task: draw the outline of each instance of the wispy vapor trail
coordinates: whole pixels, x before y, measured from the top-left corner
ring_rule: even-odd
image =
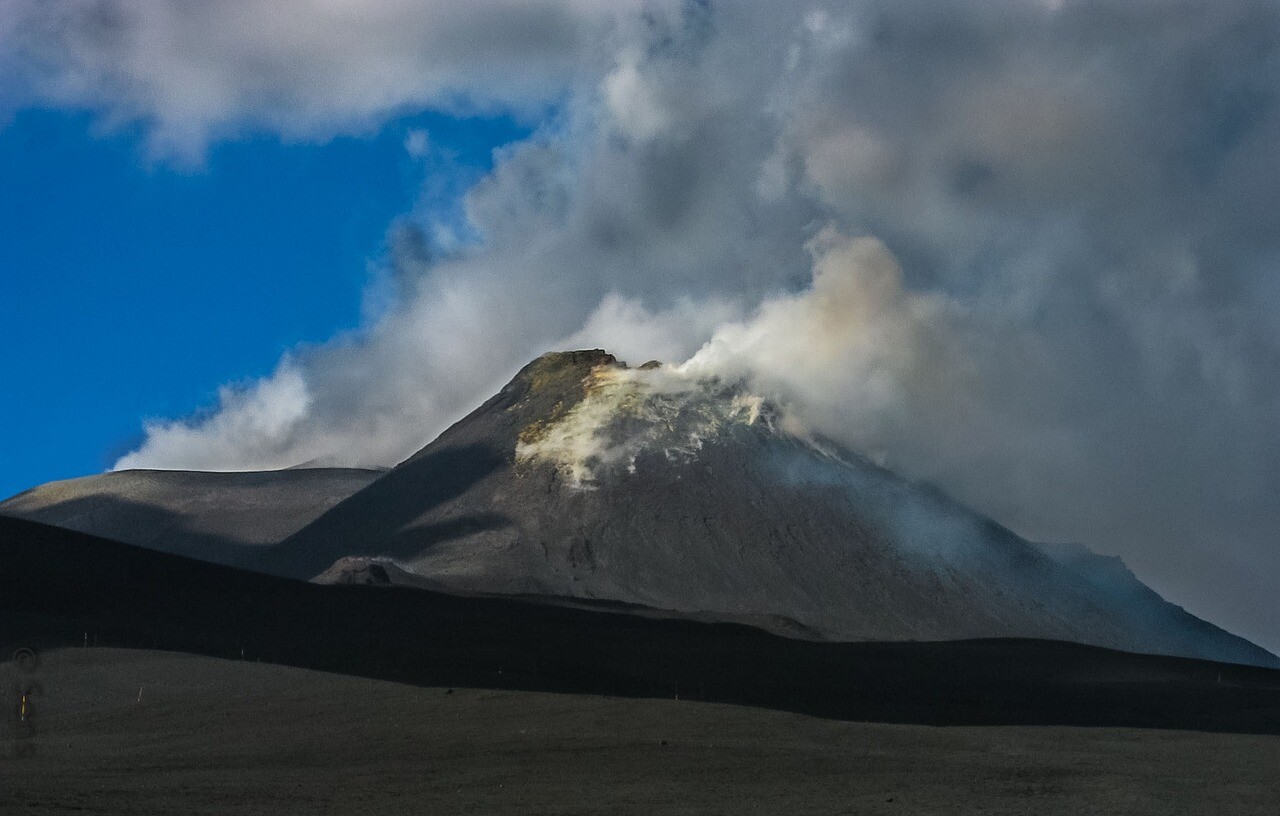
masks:
[[[260,3],[176,4],[146,16],[137,2],[20,3],[5,21],[0,60],[15,68],[2,100],[81,106],[150,125],[156,149],[198,154],[206,139],[262,128],[304,138],[372,126],[395,110],[463,105],[553,114],[529,141],[506,151],[464,204],[477,245],[424,255],[408,240],[393,258],[403,297],[359,334],[293,353],[263,382],[226,393],[212,417],[149,426],[147,441],[119,467],[276,467],[314,460],[387,465],[414,451],[538,352],[564,345],[606,345],[633,359],[663,357],[745,374],[802,402],[813,424],[1035,536],[1078,539],[1123,556],[1169,595],[1241,632],[1280,646],[1271,587],[1280,575],[1280,502],[1280,319],[1279,5],[1269,0],[1034,2],[878,0],[809,3],[316,3],[317,15],[283,15]]]

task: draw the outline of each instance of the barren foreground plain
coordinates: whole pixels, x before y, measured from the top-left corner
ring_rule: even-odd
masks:
[[[519,813],[524,814],[1085,814],[1267,814],[1280,813],[1280,737],[1137,729],[1028,726],[940,727],[846,722],[737,706],[697,702],[415,686],[266,664],[151,651],[85,648],[47,651],[34,674],[43,692],[33,698],[36,735],[23,740],[7,722],[0,768],[0,813],[225,814]],[[0,663],[0,681],[10,715],[18,667]]]

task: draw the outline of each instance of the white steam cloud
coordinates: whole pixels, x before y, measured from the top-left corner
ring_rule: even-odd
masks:
[[[390,465],[419,448],[538,353],[563,346],[605,346],[635,363],[654,357],[747,376],[802,403],[814,427],[950,492],[1029,536],[1078,540],[1126,558],[1143,577],[1189,608],[1276,648],[1280,642],[1273,588],[1280,574],[1280,179],[1280,6],[1270,0],[994,2],[987,0],[815,0],[811,2],[490,2],[312,1],[307,13],[248,0],[207,3],[17,0],[0,13],[0,106],[59,105],[98,111],[104,124],[143,123],[157,153],[197,158],[209,140],[262,130],[300,139],[375,128],[390,115],[425,108],[512,111],[541,126],[530,140],[506,150],[464,203],[477,243],[460,248],[426,234],[391,241],[398,300],[358,333],[293,353],[264,381],[225,391],[211,416],[148,425],[146,441],[118,467],[267,468],[312,461]]]
[[[934,397],[957,390],[950,380],[961,364],[953,344],[947,342],[945,304],[941,297],[905,291],[901,268],[885,246],[873,237],[848,238],[829,226],[808,243],[814,257],[812,285],[803,292],[766,299],[749,320],[724,324],[683,367],[690,374],[750,380],[756,388],[794,403],[814,429],[878,456],[900,411],[930,391]]]

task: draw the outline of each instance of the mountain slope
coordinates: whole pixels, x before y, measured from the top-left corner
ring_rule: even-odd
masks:
[[[370,484],[382,471],[353,469],[319,468],[256,472],[205,472],[150,470],[119,471],[45,484],[0,502],[0,515],[27,519],[163,551],[228,565],[251,566],[266,547],[278,543],[348,496]]]
[[[1044,640],[991,640],[936,643],[829,643],[779,637],[754,627],[561,606],[506,598],[474,598],[393,587],[320,586],[197,561],[17,519],[0,517],[0,657],[28,648],[38,655],[61,647],[106,646],[190,652],[238,660],[288,665],[428,685],[520,689],[725,702],[857,720],[938,724],[1054,724],[1152,727],[1280,734],[1280,672],[1270,669],[1130,653]],[[156,694],[156,677],[146,680],[149,695]],[[252,720],[252,706],[238,712]]]
[[[546,355],[527,366],[500,392],[409,460],[333,508],[271,552],[263,566],[279,574],[312,577],[348,556],[375,556],[391,560],[421,586],[451,591],[613,600],[693,614],[758,619],[778,630],[838,640],[936,640],[989,637],[1052,638],[1124,649],[1274,665],[1274,656],[1159,599],[1117,590],[1042,552],[1006,529],[847,451],[805,437],[781,411],[740,388],[651,366],[631,370],[599,350]]]

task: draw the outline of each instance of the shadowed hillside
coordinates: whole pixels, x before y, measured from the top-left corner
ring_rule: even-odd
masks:
[[[749,626],[694,622],[643,609],[594,610],[499,598],[456,597],[422,590],[307,584],[152,552],[26,521],[0,518],[0,540],[6,568],[0,575],[0,644],[5,650],[94,644],[188,651],[423,684],[579,692],[731,702],[849,719],[942,724],[1020,723],[1135,726],[1280,734],[1280,671],[1186,659],[1146,656],[1050,641],[996,640],[931,643],[825,643],[779,637]]]
[[[254,472],[211,472],[152,470],[119,471],[44,484],[0,502],[0,514],[37,521],[152,549],[223,564],[251,568],[267,548],[302,528],[330,507],[374,481],[383,471],[333,468],[302,468],[286,470]]]

